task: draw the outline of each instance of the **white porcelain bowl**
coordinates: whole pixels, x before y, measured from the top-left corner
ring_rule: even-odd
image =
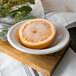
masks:
[[[26,21],[22,21],[18,23],[11,27],[8,32],[7,37],[8,40],[11,45],[15,48],[23,52],[31,54],[38,54],[36,55],[48,54],[56,52],[60,50],[65,47],[69,40],[69,36],[70,38],[69,33],[67,30],[64,26],[60,25],[59,24],[55,25],[57,33],[56,32],[56,36],[55,40],[52,45],[51,44],[48,48],[42,49],[36,50],[38,49],[31,49],[26,47],[20,42],[17,31],[18,31],[19,27]]]

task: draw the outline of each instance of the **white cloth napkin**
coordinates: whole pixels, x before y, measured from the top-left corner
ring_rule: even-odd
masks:
[[[58,23],[66,27],[70,27],[69,24],[76,22],[76,13],[68,12],[61,12],[59,13],[53,12],[49,13],[46,15],[46,18],[50,20],[54,23],[57,24]],[[71,25],[71,27],[72,27],[72,26]]]
[[[21,76],[45,76],[39,72],[36,71],[20,62],[5,54],[1,52],[0,53],[0,76],[18,76],[16,75]],[[76,54],[71,50],[73,49],[69,48],[66,54],[59,65],[56,69],[53,74],[53,76],[73,76],[71,75],[76,76]],[[55,23],[60,23],[61,25],[62,27],[62,25],[66,26],[71,23],[76,21],[76,13],[62,13],[64,12],[60,13],[53,12],[46,14],[46,16],[45,17],[50,20],[54,23],[57,24]],[[34,16],[35,15],[38,17],[44,17],[44,11],[41,3],[40,0],[36,0],[37,3],[35,4],[38,6],[35,7],[36,6],[31,6],[35,8],[34,9],[34,12],[32,12]],[[49,4],[51,4],[50,1]],[[47,9],[46,5],[45,6]],[[36,12],[37,10],[38,12]],[[4,19],[3,21],[5,21]],[[37,7],[37,9],[36,8]],[[35,10],[36,9],[36,11]]]

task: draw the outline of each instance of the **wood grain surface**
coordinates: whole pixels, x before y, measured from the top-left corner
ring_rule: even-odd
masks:
[[[22,62],[27,65],[40,72],[46,75],[47,76],[51,76],[54,70],[60,61],[67,49],[70,43],[70,40],[68,43],[65,48],[64,48],[60,51],[59,52],[47,55],[35,55],[24,53],[18,50],[13,47],[6,41],[4,41],[0,39],[0,51],[1,51],[14,58]]]

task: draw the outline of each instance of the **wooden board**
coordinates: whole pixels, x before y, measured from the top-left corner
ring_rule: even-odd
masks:
[[[22,62],[27,65],[40,72],[48,76],[51,76],[55,68],[60,61],[66,51],[66,50],[69,45],[70,41],[69,42],[65,48],[58,52],[53,54],[45,55],[33,55],[21,52],[22,51],[17,50],[10,45],[7,41],[4,41],[0,40],[0,51],[1,51],[14,58]]]

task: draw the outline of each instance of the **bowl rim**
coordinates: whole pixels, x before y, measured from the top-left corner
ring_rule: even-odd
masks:
[[[59,51],[63,48],[65,47],[68,42],[70,38],[69,32],[67,30],[64,26],[58,26],[64,29],[62,30],[65,30],[65,35],[66,39],[65,37],[63,41],[60,42],[62,43],[60,43],[56,46],[51,48],[43,49],[38,50],[40,49],[32,49],[25,47],[24,47],[21,45],[12,41],[11,34],[13,31],[13,29],[16,29],[16,26],[20,24],[25,22],[26,20],[19,22],[12,26],[9,30],[7,34],[7,39],[12,46],[17,49],[21,51],[26,53],[40,55],[53,53]],[[62,44],[62,45],[61,46],[61,44]],[[59,47],[58,48],[58,46],[59,46]]]

